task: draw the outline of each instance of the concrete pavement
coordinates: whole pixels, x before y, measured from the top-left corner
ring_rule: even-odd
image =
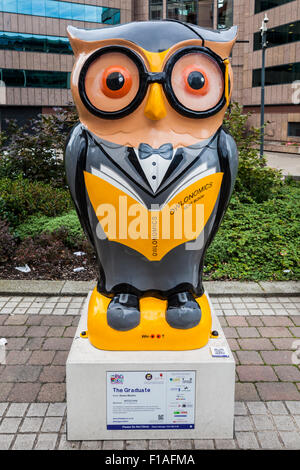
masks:
[[[300,179],[300,154],[292,154],[276,152],[265,152],[266,157],[268,166],[272,168],[282,170],[282,174],[285,176],[291,175],[296,179]]]
[[[6,280],[0,279],[0,295],[21,295],[54,296],[80,296],[87,295],[90,290],[93,290],[96,285],[96,280],[88,281],[59,281],[37,280]],[[276,295],[276,294],[284,296],[293,295],[300,295],[300,281],[292,281],[264,282],[266,281],[252,282],[224,281],[205,281],[204,286],[209,294],[222,296],[225,295]]]

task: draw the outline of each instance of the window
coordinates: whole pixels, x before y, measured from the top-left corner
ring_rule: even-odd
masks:
[[[169,19],[175,19],[189,23],[197,24],[197,1],[191,1],[185,0],[181,1],[167,0],[167,13],[166,17]]]
[[[85,4],[85,21],[92,22],[97,22],[97,13],[95,9],[89,9],[87,4],[86,6]]]
[[[17,0],[17,13],[27,14],[31,15],[32,13],[32,4],[29,0],[29,2],[26,0]]]
[[[101,11],[99,9],[98,13],[100,14],[100,19],[97,19],[97,23],[98,22],[106,24],[116,24],[120,23],[120,10],[117,10],[113,8],[106,8]]]
[[[295,137],[300,137],[300,122],[288,122],[288,136]]]
[[[55,1],[48,1],[46,0],[45,3],[46,15],[44,16],[48,17],[57,18],[59,17],[59,2]],[[31,3],[30,1],[27,3]],[[20,2],[20,0],[17,1]],[[74,19],[76,19],[75,17]],[[34,14],[34,11],[33,12]]]
[[[37,16],[43,16],[55,18],[59,18],[73,20],[77,20],[89,22],[95,22],[111,24],[120,24],[120,9],[105,7],[100,7],[92,5],[86,5],[78,3],[67,2],[56,0],[0,0],[0,11],[12,13],[27,14]]]
[[[255,0],[255,14],[279,6],[290,2],[295,0]]]
[[[26,70],[10,69],[0,69],[0,79],[4,81],[5,85],[8,87],[26,87],[49,88],[70,88],[70,72],[62,72],[54,71],[52,72],[46,71]]]
[[[149,0],[149,20],[161,20],[163,17],[163,1],[161,0]]]
[[[21,33],[7,32],[0,31],[0,49],[5,50],[10,50],[53,53],[68,54],[73,54],[68,38],[64,37],[38,35]]]
[[[214,17],[214,1],[212,0],[199,0],[198,3],[198,24],[202,27],[209,28],[213,28],[214,26],[213,15]]]
[[[72,19],[80,21],[80,19],[85,17],[85,15],[86,11],[84,7],[82,9],[82,5],[73,3],[71,5]]]
[[[286,64],[270,67],[265,68],[265,84],[266,86],[282,84],[289,84],[297,80],[300,80],[300,62],[296,63]],[[261,87],[261,69],[254,69],[252,76],[252,87]]]
[[[233,23],[233,0],[218,0],[217,5],[217,28],[219,29],[223,29],[232,27]]]
[[[300,41],[300,21],[295,21],[295,22],[268,29],[267,34],[268,47],[273,47],[294,42]],[[254,39],[253,50],[261,50],[261,33],[257,31],[254,35]]]
[[[38,16],[46,16],[46,13],[45,4],[44,0],[31,0],[32,8],[32,13],[31,14]],[[60,2],[60,4],[67,4],[64,2]],[[59,16],[62,18],[65,16]],[[29,4],[30,2],[30,0],[29,0]],[[1,0],[0,1],[1,3]]]

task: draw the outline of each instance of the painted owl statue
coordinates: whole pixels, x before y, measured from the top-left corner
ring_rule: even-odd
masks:
[[[229,56],[236,39],[237,28],[215,31],[176,21],[161,21],[137,22],[94,30],[83,30],[68,26],[68,35],[76,58],[71,79],[71,87],[80,121],[71,132],[65,150],[66,175],[71,194],[82,225],[95,250],[99,269],[99,280],[89,300],[86,336],[95,347],[106,350],[184,350],[201,348],[209,341],[212,325],[211,306],[202,284],[202,274],[205,254],[219,226],[230,199],[236,177],[238,164],[237,148],[233,139],[221,126],[231,97],[233,80]]]

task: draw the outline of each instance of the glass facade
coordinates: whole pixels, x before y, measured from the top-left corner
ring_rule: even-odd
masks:
[[[268,29],[267,34],[268,47],[273,47],[294,42],[300,41],[300,20],[292,23],[287,24]],[[253,51],[261,49],[261,33],[257,31],[254,35]]]
[[[163,17],[163,1],[161,0],[149,0],[149,20],[161,20]]]
[[[8,87],[14,87],[57,88],[70,88],[70,72],[51,71],[30,70],[12,69],[8,69],[2,68],[0,71],[0,80],[4,81],[5,85]]]
[[[259,13],[266,10],[288,3],[295,0],[255,0],[255,14]]]
[[[229,28],[233,26],[233,0],[218,0],[217,3],[217,27],[218,29],[222,29]]]
[[[120,24],[120,11],[119,9],[74,3],[55,0],[0,0],[0,11],[4,12],[56,18],[65,19],[108,24]]]
[[[197,24],[197,1],[184,0],[182,1],[171,0],[167,0],[167,6],[166,17],[169,19],[173,19],[183,21],[188,23]]]
[[[0,31],[0,50],[12,50],[19,51],[40,52],[50,53],[69,54],[73,54],[71,46],[69,42],[68,38],[64,37],[53,36],[49,36],[30,34],[11,32]]]
[[[300,80],[300,62],[296,63],[284,64],[283,65],[268,67],[265,68],[265,84],[266,86],[282,84],[289,84],[297,80]],[[254,69],[252,75],[252,87],[261,87],[261,69]]]

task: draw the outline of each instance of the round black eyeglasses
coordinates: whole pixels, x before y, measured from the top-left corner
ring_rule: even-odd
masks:
[[[138,54],[131,50],[123,46],[107,46],[95,52],[88,57],[81,70],[79,77],[78,87],[80,97],[83,103],[90,112],[96,116],[105,119],[120,119],[130,114],[141,104],[145,97],[150,84],[154,83],[158,83],[162,85],[165,95],[170,105],[183,116],[195,119],[206,118],[212,116],[222,109],[225,104],[229,105],[230,83],[228,72],[228,59],[223,60],[216,54],[208,48],[200,46],[191,46],[185,47],[175,52],[168,60],[162,72],[149,72]],[[137,67],[139,75],[139,87],[135,96],[129,104],[120,110],[110,112],[99,109],[92,104],[87,95],[85,87],[85,79],[87,71],[90,65],[103,54],[113,53],[111,52],[118,52],[123,54],[130,58]],[[190,109],[182,104],[177,98],[171,83],[171,78],[173,69],[178,60],[183,56],[191,53],[201,53],[206,55],[215,61],[219,67],[223,75],[224,89],[221,97],[218,103],[212,108],[202,111],[198,111]],[[193,77],[198,79],[198,87],[200,87],[199,80],[202,77]],[[115,80],[119,77],[114,76]]]

